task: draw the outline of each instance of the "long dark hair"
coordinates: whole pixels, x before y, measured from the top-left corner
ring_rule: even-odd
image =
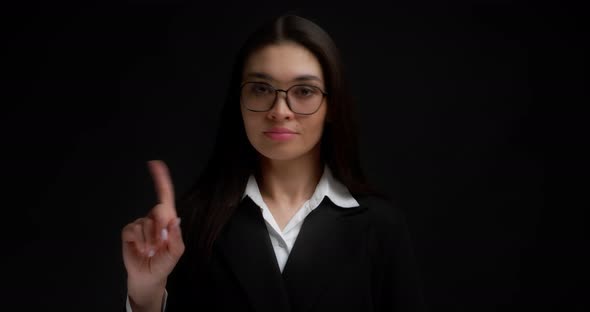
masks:
[[[321,161],[329,166],[335,178],[342,182],[349,190],[353,196],[374,195],[387,198],[384,192],[378,191],[367,183],[361,167],[358,148],[357,129],[352,98],[348,91],[345,80],[339,52],[330,36],[314,22],[295,15],[283,15],[264,24],[249,37],[239,51],[233,68],[226,100],[222,111],[214,149],[207,165],[195,183],[178,203],[179,214],[183,220],[183,235],[188,248],[194,247],[209,255],[216,239],[239,204],[249,176],[258,168],[258,155],[246,136],[240,108],[239,88],[243,73],[244,63],[251,54],[262,47],[283,42],[294,42],[310,50],[319,60],[325,77],[328,105],[327,119],[321,140]]]

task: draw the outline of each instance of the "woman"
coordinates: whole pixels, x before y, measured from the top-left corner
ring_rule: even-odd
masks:
[[[206,169],[185,197],[177,202],[166,166],[160,161],[148,162],[160,201],[148,215],[127,225],[122,232],[124,262],[128,273],[128,311],[236,311],[316,311],[336,309],[340,311],[414,311],[423,309],[407,231],[402,215],[385,196],[367,185],[359,162],[352,102],[346,88],[338,51],[328,34],[310,20],[287,14],[259,28],[244,44],[235,63],[214,151]],[[184,227],[181,232],[178,215],[182,217]]]

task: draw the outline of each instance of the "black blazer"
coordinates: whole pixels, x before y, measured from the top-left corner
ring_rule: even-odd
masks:
[[[384,200],[372,196],[356,198],[361,207],[349,208],[338,207],[326,196],[318,207],[307,216],[282,273],[279,269],[260,208],[246,196],[216,242],[212,257],[208,262],[192,256],[189,247],[168,279],[167,312],[184,311],[254,311],[259,312],[364,311],[425,311],[418,275],[405,222],[401,211]]]

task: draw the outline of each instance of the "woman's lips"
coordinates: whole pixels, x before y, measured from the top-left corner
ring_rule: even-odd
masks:
[[[296,135],[296,133],[283,132],[264,132],[265,135],[271,139],[277,141],[286,141],[291,139],[295,137]]]
[[[296,132],[288,128],[284,127],[274,127],[264,132],[281,133],[296,133]]]
[[[293,138],[298,134],[294,131],[286,127],[273,127],[264,132],[265,135],[271,139],[277,141],[286,141],[291,139]]]

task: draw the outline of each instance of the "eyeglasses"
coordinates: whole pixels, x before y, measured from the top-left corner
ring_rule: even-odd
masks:
[[[240,101],[248,110],[256,112],[265,112],[270,110],[274,105],[279,91],[286,93],[286,101],[289,108],[296,114],[309,115],[313,114],[317,112],[322,103],[324,98],[327,94],[318,87],[310,85],[294,85],[286,90],[277,89],[267,83],[259,82],[247,82],[241,85],[240,94]]]

